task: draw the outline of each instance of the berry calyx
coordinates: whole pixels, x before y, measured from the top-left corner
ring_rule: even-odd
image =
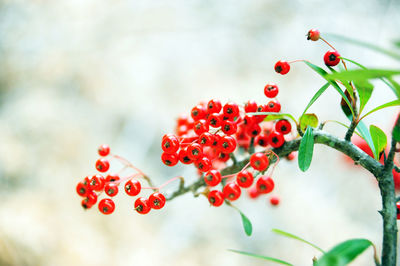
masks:
[[[188,155],[188,153],[187,148],[186,148],[179,150],[179,161],[183,163],[184,164],[190,164],[193,162],[193,158],[192,160]]]
[[[79,182],[76,187],[76,191],[79,196],[84,197],[88,194],[89,191],[88,186],[89,185],[85,185],[83,182]]]
[[[227,120],[226,120],[221,123],[221,130],[227,135],[231,135],[237,132],[237,126],[235,122]]]
[[[266,106],[266,111],[269,112],[279,112],[281,109],[281,103],[280,105],[279,101],[275,100],[271,100]]]
[[[166,165],[171,167],[176,165],[177,164],[179,159],[177,154],[176,153],[172,154],[167,153],[163,152],[161,156],[162,162]]]
[[[237,143],[236,142],[235,138],[234,138],[230,136],[222,136],[218,142],[218,148],[219,148],[221,152],[226,153],[228,154],[233,152],[236,148]]]
[[[266,194],[271,192],[274,188],[274,182],[272,179],[272,178],[266,176],[262,176],[257,180],[256,185],[257,191],[262,194]]]
[[[226,184],[222,191],[225,199],[227,199],[231,201],[237,200],[240,196],[241,194],[241,190],[239,186],[235,183],[230,183]]]
[[[212,187],[218,185],[221,181],[222,177],[220,172],[216,170],[209,170],[204,176],[204,180],[207,185]]]
[[[254,178],[252,173],[246,170],[243,170],[237,174],[237,176],[236,181],[239,186],[243,188],[247,188],[251,186],[253,184]]]
[[[196,161],[195,162],[195,166],[202,172],[206,172],[210,170],[212,166],[211,160],[207,157],[203,157]]]
[[[224,196],[222,192],[217,190],[211,190],[208,195],[208,199],[211,205],[217,207],[222,205],[224,201]]]
[[[233,118],[239,115],[239,108],[237,104],[235,103],[230,102],[226,104],[225,104],[223,108],[223,114],[229,118]]]
[[[141,183],[138,181],[134,179],[133,179],[126,182],[124,188],[127,195],[131,196],[135,196],[139,194],[141,190]]]
[[[277,96],[279,91],[278,86],[274,83],[268,83],[264,88],[264,92],[265,96],[269,98],[273,98]]]
[[[340,61],[340,54],[335,50],[329,50],[324,56],[324,61],[327,66],[336,66]]]
[[[151,208],[154,209],[159,209],[163,208],[166,202],[166,198],[165,197],[162,193],[156,192],[149,196],[148,202],[149,202]]]
[[[207,112],[210,113],[219,113],[221,111],[222,107],[222,105],[220,101],[216,99],[213,99],[209,101],[207,105]]]
[[[84,209],[88,209],[92,207],[92,206],[96,204],[97,200],[97,194],[95,192],[91,191],[87,196],[86,198],[82,200],[81,204]]]
[[[264,147],[268,146],[268,135],[264,134],[260,134],[260,136],[259,134],[255,140],[255,142],[256,144],[261,146]]]
[[[288,73],[290,69],[290,66],[288,62],[281,60],[276,63],[274,68],[277,73],[284,75]]]
[[[102,191],[104,187],[105,183],[105,179],[100,175],[99,174],[92,176],[92,177],[89,182],[89,186],[91,190],[100,191]]]
[[[173,136],[168,136],[164,138],[163,139],[161,144],[162,150],[166,153],[172,154],[177,152],[180,146],[180,144],[178,139],[176,136],[172,135]]]
[[[118,194],[118,185],[114,183],[109,183],[107,184],[106,184],[104,188],[105,192],[108,196],[112,197]]]
[[[214,128],[216,128],[220,127],[221,123],[221,119],[222,120],[220,115],[215,113],[208,115],[207,121],[210,126]]]
[[[187,156],[193,160],[197,160],[201,158],[203,155],[203,150],[200,144],[196,143],[191,143],[187,148]]]
[[[266,170],[269,165],[269,160],[267,156],[263,153],[259,152],[255,153],[250,157],[250,164],[254,170],[262,171]]]
[[[316,29],[312,29],[308,31],[307,36],[307,40],[318,41],[320,37],[320,33],[319,30]]]
[[[100,172],[107,172],[110,166],[110,165],[108,160],[104,158],[101,158],[96,161],[96,165],[95,165],[97,170]]]
[[[197,120],[205,118],[206,114],[206,112],[205,108],[201,105],[198,105],[194,107],[193,108],[191,111],[191,117],[192,117],[194,121],[198,121]]]
[[[275,130],[280,133],[285,135],[291,132],[292,127],[289,121],[285,119],[281,119],[283,120],[279,120],[275,125]]]
[[[137,198],[134,204],[134,207],[137,212],[141,214],[146,214],[150,212],[151,208],[149,202],[146,198],[142,197]]]
[[[99,202],[98,207],[101,213],[108,215],[109,214],[113,213],[113,212],[115,209],[115,204],[112,199],[106,198],[104,199],[103,199]]]
[[[120,180],[120,178],[118,174],[112,173],[110,174],[108,174],[105,179],[106,184],[107,183],[114,182]]]
[[[98,154],[103,157],[109,155],[110,151],[110,147],[106,144],[102,144],[104,145],[99,146],[98,150]]]
[[[211,146],[213,142],[214,138],[214,137],[211,133],[207,132],[202,133],[199,137],[199,141],[198,141],[200,145],[205,146]]]

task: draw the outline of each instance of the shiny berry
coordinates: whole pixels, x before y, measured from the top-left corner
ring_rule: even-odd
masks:
[[[324,61],[327,66],[336,66],[340,61],[340,54],[335,50],[329,50],[324,56]]]
[[[265,96],[269,98],[273,98],[277,96],[279,91],[278,86],[274,83],[268,83],[264,88],[264,92]]]
[[[212,134],[208,132],[205,132],[201,134],[198,139],[198,143],[203,146],[211,146],[213,142],[214,138],[213,134]]]
[[[292,152],[286,156],[286,159],[290,161],[294,160],[296,157],[297,153],[296,152]]]
[[[227,199],[231,201],[237,200],[240,196],[241,194],[241,190],[239,186],[235,183],[230,183],[226,184],[222,191],[225,199]]]
[[[233,118],[239,115],[239,108],[237,104],[235,103],[230,102],[226,104],[225,104],[223,108],[223,114],[229,118]]]
[[[250,157],[250,164],[254,170],[262,171],[266,170],[269,165],[269,160],[267,156],[263,153],[259,152],[255,153]]]
[[[138,181],[134,179],[133,179],[126,182],[124,188],[127,195],[131,196],[135,196],[139,194],[141,190],[141,183]]]
[[[230,158],[230,154],[228,153],[223,153],[221,152],[218,157],[218,160],[222,162],[225,162],[229,160]]]
[[[271,132],[268,137],[268,142],[272,147],[277,148],[281,147],[285,142],[284,135],[278,132]]]
[[[261,133],[261,128],[259,124],[255,123],[254,123],[250,125],[249,125],[246,130],[247,135],[251,137],[255,137]]]
[[[146,198],[142,197],[137,198],[134,204],[134,207],[137,212],[141,214],[146,214],[150,212],[151,208],[149,202]]]
[[[253,184],[254,178],[252,173],[246,170],[243,170],[237,174],[237,176],[236,181],[239,186],[243,188],[247,188],[251,186]]]
[[[200,119],[194,123],[194,129],[193,127],[194,132],[198,135],[200,135],[205,132],[208,132],[209,130],[209,125],[206,119]]]
[[[184,114],[180,114],[182,115],[179,115],[177,119],[176,118],[177,126],[187,126],[189,119],[188,115]]]
[[[258,106],[256,102],[252,100],[249,100],[245,105],[245,107],[244,108],[246,113],[257,112],[257,108]]]
[[[97,194],[93,191],[91,191],[87,196],[87,197],[82,200],[81,204],[84,209],[88,209],[92,207],[92,206],[96,204],[97,200]]]
[[[244,116],[243,120],[243,124],[246,125],[251,125],[257,122],[255,116],[251,116],[245,115],[247,116]]]
[[[112,174],[108,174],[105,179],[105,182],[108,183],[113,182],[121,180],[120,179],[119,175],[115,173],[110,173]]]
[[[219,113],[221,111],[222,107],[222,105],[220,101],[216,99],[213,99],[209,101],[207,105],[207,112],[210,113]]]
[[[89,186],[91,190],[100,191],[102,191],[104,187],[105,183],[105,179],[101,175],[97,174],[97,175],[92,176],[91,180],[90,178]]]
[[[221,123],[221,129],[226,135],[230,135],[235,134],[237,130],[237,126],[235,122],[228,120],[226,120]]]
[[[84,182],[79,182],[76,187],[76,191],[79,196],[84,197],[88,194],[89,189],[88,186],[83,183]]]
[[[179,161],[183,163],[184,164],[189,164],[193,163],[193,159],[191,159],[188,155],[187,148],[185,148],[180,150],[178,155],[179,159]]]
[[[168,136],[163,139],[161,145],[162,149],[165,153],[169,153],[172,154],[177,152],[180,146],[180,144],[178,138],[174,136]]]
[[[113,212],[115,209],[115,204],[112,200],[108,198],[104,198],[99,202],[98,207],[100,211],[101,212],[107,215],[113,213]]]
[[[205,118],[206,114],[206,112],[205,108],[201,105],[198,105],[194,107],[193,108],[191,111],[191,116],[193,119],[193,120],[197,121],[197,120]]]
[[[152,209],[159,209],[163,208],[166,202],[166,198],[165,197],[162,193],[156,192],[154,192],[154,193],[150,195],[148,201]]]
[[[203,155],[203,150],[200,144],[196,143],[192,143],[187,147],[188,157],[192,159],[192,160],[196,160],[200,159]]]
[[[207,121],[209,125],[210,126],[214,128],[217,128],[221,126],[221,124],[222,120],[220,115],[215,113],[208,115]]]
[[[279,205],[280,201],[279,197],[275,196],[272,196],[270,199],[270,204],[274,206],[275,206]]]
[[[162,162],[167,166],[171,166],[170,167],[174,166],[178,163],[179,159],[177,154],[175,153],[171,154],[167,153],[163,152],[165,153],[162,153],[161,158]]]
[[[218,143],[218,148],[219,148],[221,152],[226,153],[232,153],[236,149],[236,145],[237,145],[236,141],[233,137],[229,136],[225,136],[221,137]]]
[[[195,166],[202,172],[206,172],[210,170],[212,166],[212,162],[211,161],[208,157],[203,157],[195,161]]]
[[[211,205],[217,207],[222,205],[224,201],[224,196],[222,192],[217,190],[212,190],[214,191],[210,191],[208,195],[208,199]]]
[[[275,130],[280,133],[285,135],[291,132],[292,127],[289,121],[285,119],[281,119],[283,120],[279,120],[275,125]]]
[[[255,142],[256,144],[262,147],[264,147],[268,146],[268,135],[264,134],[261,134],[256,137]]]
[[[288,73],[290,69],[290,66],[288,62],[280,60],[276,63],[274,68],[276,72],[281,74],[284,75]]]
[[[118,185],[114,183],[109,183],[105,185],[104,190],[107,195],[111,197],[112,197],[118,194]]]
[[[257,112],[268,112],[268,108],[267,105],[259,105],[257,108]],[[255,121],[258,123],[262,122],[267,116],[268,115],[255,115],[254,118],[255,116]]]
[[[279,112],[281,110],[281,106],[279,102],[280,101],[274,100],[270,100],[272,101],[268,102],[267,107],[267,112]]]
[[[260,194],[257,189],[256,187],[253,187],[247,190],[247,191],[250,198],[254,199],[260,196]]]
[[[110,166],[110,165],[108,160],[104,158],[101,158],[96,161],[96,169],[100,172],[107,172]]]
[[[307,40],[318,41],[320,37],[320,33],[319,30],[316,29],[312,29],[308,31],[307,36]]]
[[[209,170],[204,176],[204,180],[207,185],[212,187],[218,185],[221,181],[222,177],[220,172],[216,170]]]
[[[270,177],[264,176],[262,176],[257,180],[256,185],[257,191],[262,194],[266,194],[271,192],[274,188],[274,182]]]
[[[106,144],[101,145],[98,149],[98,153],[99,155],[104,157],[105,156],[109,155],[110,151],[110,147]]]

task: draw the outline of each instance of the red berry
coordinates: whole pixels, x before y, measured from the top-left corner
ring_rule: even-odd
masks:
[[[261,130],[261,126],[260,128],[259,124],[255,123],[250,125],[249,125],[246,130],[246,133],[251,137],[255,137],[260,134]]]
[[[280,205],[279,204],[280,200],[279,197],[275,196],[272,196],[270,199],[270,204],[274,206]]]
[[[292,152],[286,156],[286,159],[290,161],[294,160],[296,157],[296,152]]]
[[[90,180],[89,176],[86,176],[82,182],[85,186],[89,187],[90,184]]]
[[[92,176],[91,180],[90,178],[89,186],[91,190],[100,191],[102,191],[104,187],[105,183],[105,179],[101,175],[97,174],[97,175]]]
[[[229,118],[233,118],[239,115],[239,108],[237,104],[235,103],[230,102],[226,104],[225,104],[223,108],[223,114]]]
[[[216,99],[213,99],[209,101],[207,105],[207,109],[208,113],[219,113],[221,111],[222,107],[222,105],[220,101]]]
[[[111,197],[112,197],[118,194],[118,185],[114,183],[109,183],[107,184],[106,184],[104,189],[106,194]]]
[[[256,183],[256,187],[259,193],[264,194],[270,193],[274,188],[274,181],[269,177],[265,176],[261,176],[257,181]]]
[[[227,135],[231,135],[237,132],[237,126],[235,122],[227,120],[226,120],[221,123],[221,130]]]
[[[203,146],[211,146],[213,142],[214,138],[213,134],[212,134],[208,132],[205,132],[203,133],[199,136],[198,143]]]
[[[291,132],[291,125],[289,121],[285,119],[281,119],[283,120],[279,120],[275,125],[275,129],[276,131],[285,135]]]
[[[211,205],[217,207],[222,205],[224,201],[224,196],[222,192],[217,190],[212,190],[214,191],[210,191],[208,195],[208,199]]]
[[[209,170],[204,176],[204,180],[207,185],[212,187],[218,185],[221,181],[222,177],[220,172],[216,170]]]
[[[257,189],[256,187],[253,187],[247,190],[248,192],[249,197],[253,199],[258,198],[256,197],[260,196],[260,194]]]
[[[110,165],[108,160],[104,158],[101,158],[96,161],[96,169],[100,172],[107,172],[108,168],[109,170]]]
[[[254,178],[252,173],[246,170],[243,170],[237,174],[237,176],[236,181],[239,186],[244,188],[248,188],[249,187],[253,184]]]
[[[259,134],[255,140],[255,142],[258,146],[259,145],[263,147],[266,147],[268,144],[268,135],[264,134],[260,134],[260,136]]]
[[[88,192],[89,192],[89,188],[87,184],[86,186],[83,182],[79,182],[76,187],[76,191],[79,196],[83,197],[87,196]]]
[[[166,198],[165,197],[162,193],[157,192],[153,192],[155,193],[151,194],[148,200],[149,203],[151,208],[154,209],[159,209],[163,208],[166,202]]]
[[[194,161],[188,156],[187,148],[186,148],[179,150],[179,161],[180,161],[184,164],[190,164]]]
[[[110,175],[109,173],[106,177],[105,182],[107,183],[114,182],[120,180],[120,178],[118,174],[112,173]]]
[[[200,144],[196,143],[191,143],[187,148],[187,156],[193,160],[197,160],[201,158],[203,155],[203,150]]]
[[[81,204],[84,209],[88,209],[92,207],[92,206],[96,204],[97,200],[97,194],[93,191],[91,191],[87,196],[86,198],[82,200]]]
[[[320,33],[319,30],[316,29],[312,29],[308,31],[307,36],[307,40],[318,41],[320,37]]]
[[[255,116],[251,116],[245,115],[247,116],[244,116],[243,120],[243,124],[246,125],[251,125],[257,122]]]
[[[218,142],[218,148],[219,148],[221,152],[226,153],[232,153],[236,149],[236,145],[237,145],[236,141],[233,137],[229,136],[222,136]]]
[[[207,121],[203,119],[200,119],[194,123],[194,129],[193,127],[194,132],[198,135],[200,135],[205,132],[208,132],[209,130],[209,125]]]
[[[177,136],[181,136],[187,134],[188,130],[188,127],[185,125],[181,125],[183,126],[178,126],[180,127],[176,128],[175,133],[176,131]]]
[[[397,213],[397,219],[400,220],[400,202],[398,202],[396,203]]]
[[[166,165],[171,167],[176,165],[178,162],[179,161],[178,156],[176,153],[171,154],[167,153],[163,152],[165,153],[162,153],[161,158],[162,162]]]
[[[290,69],[290,66],[288,62],[280,60],[276,63],[274,68],[276,72],[281,74],[284,75],[288,73]]]
[[[135,196],[139,194],[141,190],[141,183],[138,181],[134,179],[133,179],[126,182],[124,188],[127,195],[131,196]]]
[[[222,120],[220,115],[215,113],[208,115],[207,121],[210,126],[214,128],[216,128],[220,127]]]
[[[231,201],[237,200],[240,196],[241,194],[241,190],[239,186],[235,183],[230,183],[226,184],[222,191],[225,199],[227,199]]]
[[[193,108],[191,111],[191,116],[193,119],[193,120],[197,121],[197,120],[205,118],[206,114],[206,112],[205,108],[201,105],[198,105],[194,107]]]
[[[176,120],[177,122],[177,126],[187,126],[189,119],[188,115],[184,114],[181,114],[181,116],[180,114]]]
[[[335,50],[329,50],[324,56],[324,61],[327,66],[336,66],[340,61],[340,54]]]
[[[262,171],[266,170],[269,165],[269,160],[267,156],[263,153],[259,152],[255,153],[250,157],[250,164],[254,170]]]
[[[273,98],[276,97],[279,91],[278,86],[274,83],[268,83],[264,88],[264,92],[265,96],[269,98]]]
[[[245,105],[245,107],[244,108],[246,113],[256,112],[257,110],[258,105],[257,104],[255,101],[251,100],[249,100]]]
[[[149,203],[147,199],[142,197],[137,198],[134,204],[134,207],[137,212],[141,214],[146,214],[150,212],[151,208]]]
[[[279,102],[280,101],[274,100],[270,100],[272,101],[268,102],[267,107],[267,112],[279,112],[281,110],[281,106]]]
[[[99,202],[98,207],[99,209],[102,213],[107,215],[112,213],[115,209],[115,204],[112,200],[108,198],[104,198]]]
[[[110,152],[110,147],[106,144],[101,145],[98,149],[98,153],[99,155],[105,157],[103,156],[107,156]]]
[[[267,105],[259,105],[257,108],[257,112],[268,112],[268,108]],[[255,121],[258,123],[262,122],[267,116],[268,115],[255,115],[254,118],[255,116]]]
[[[180,144],[178,138],[173,135],[174,136],[168,136],[163,139],[161,145],[162,149],[165,153],[169,153],[172,154],[177,152],[180,146]]]
[[[284,143],[285,142],[284,135],[278,132],[271,132],[269,136],[268,137],[268,142],[272,147],[277,148],[281,147]]]
[[[229,160],[230,158],[230,157],[229,153],[220,153],[218,157],[218,158],[221,162],[225,162]]]
[[[202,172],[206,172],[210,170],[212,166],[212,162],[211,161],[208,157],[203,157],[196,161],[195,162],[195,166]]]

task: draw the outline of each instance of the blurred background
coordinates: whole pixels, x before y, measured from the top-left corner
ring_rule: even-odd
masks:
[[[389,48],[400,38],[400,3],[396,1],[260,1],[197,0],[174,1],[10,0],[0,0],[0,265],[271,265],[267,262],[227,252],[228,248],[248,251],[283,259],[298,265],[311,265],[311,258],[321,255],[309,246],[273,234],[270,229],[278,228],[298,235],[326,249],[349,238],[368,238],[380,248],[381,242],[380,196],[374,179],[367,171],[349,164],[336,151],[317,145],[310,170],[305,173],[299,171],[296,161],[279,163],[274,175],[276,188],[273,194],[282,198],[279,207],[269,206],[269,196],[253,200],[243,196],[237,204],[253,223],[254,230],[251,238],[244,235],[239,214],[230,207],[212,208],[205,197],[194,198],[190,193],[167,203],[165,209],[142,216],[133,211],[133,199],[121,193],[116,199],[116,211],[110,216],[101,215],[96,208],[84,212],[75,191],[76,184],[87,175],[94,174],[98,145],[108,142],[113,152],[126,157],[160,184],[171,177],[182,174],[190,181],[196,179],[195,170],[181,166],[167,168],[160,161],[162,134],[173,131],[176,117],[183,112],[189,113],[191,108],[200,101],[215,97],[224,102],[231,100],[243,103],[250,98],[264,103],[263,87],[268,81],[279,84],[282,111],[299,116],[312,96],[325,82],[302,63],[294,64],[289,74],[281,77],[272,69],[277,60],[308,59],[318,65],[323,65],[322,57],[329,48],[323,42],[307,42],[305,35],[310,28],[317,28],[323,33],[337,33]],[[371,67],[399,68],[399,63],[383,55],[343,42],[330,39],[342,55]],[[310,110],[317,113],[321,121],[331,119],[347,122],[338,105],[339,97],[331,87]],[[365,122],[375,124],[389,133],[397,109],[390,108],[370,116]],[[376,88],[366,110],[393,99],[394,95],[383,83],[375,82]],[[372,265],[372,249],[369,249],[352,265]],[[339,126],[328,124],[325,130],[343,137],[345,131]],[[167,190],[174,189],[174,183]]]

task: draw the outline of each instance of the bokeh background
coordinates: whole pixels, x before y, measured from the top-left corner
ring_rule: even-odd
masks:
[[[195,171],[181,166],[169,168],[160,162],[160,140],[162,135],[173,130],[175,119],[181,112],[188,112],[197,102],[215,97],[225,101],[232,100],[242,103],[251,98],[264,103],[263,87],[267,81],[279,83],[282,111],[299,115],[315,92],[325,82],[303,64],[294,64],[290,73],[284,77],[272,71],[276,60],[308,59],[317,64],[323,64],[322,57],[328,48],[325,44],[306,41],[305,34],[311,28],[318,28],[323,34],[327,32],[341,34],[390,48],[393,41],[400,39],[400,3],[396,1],[265,1],[187,0],[159,1],[123,0],[103,1],[81,0],[0,0],[0,265],[271,265],[266,262],[228,252],[229,248],[244,250],[284,259],[298,265],[311,265],[311,258],[320,255],[317,251],[299,242],[274,235],[270,229],[278,228],[298,235],[327,249],[341,241],[361,237],[370,239],[380,248],[381,239],[380,198],[375,181],[369,173],[348,163],[337,152],[317,145],[310,170],[305,173],[299,171],[296,162],[281,161],[275,172],[276,190],[272,193],[282,198],[278,208],[269,205],[267,196],[254,201],[242,196],[237,204],[253,222],[254,232],[252,237],[245,236],[238,213],[229,207],[211,208],[205,198],[196,198],[188,194],[168,203],[164,209],[142,216],[133,211],[133,200],[122,194],[116,198],[117,210],[110,216],[101,215],[97,210],[83,211],[75,191],[75,184],[86,175],[94,174],[98,144],[109,143],[113,151],[128,158],[154,179],[157,185],[178,174],[184,174],[188,180],[195,180]],[[372,67],[399,68],[398,62],[371,51],[331,39],[342,55]],[[321,120],[334,119],[346,121],[338,106],[339,96],[330,88],[311,109]],[[365,123],[374,123],[389,133],[397,109],[392,108],[370,116]],[[389,89],[378,82],[368,109],[395,97]],[[353,265],[372,265],[371,249],[357,259]],[[325,127],[329,132],[344,136],[344,129],[332,124]]]

